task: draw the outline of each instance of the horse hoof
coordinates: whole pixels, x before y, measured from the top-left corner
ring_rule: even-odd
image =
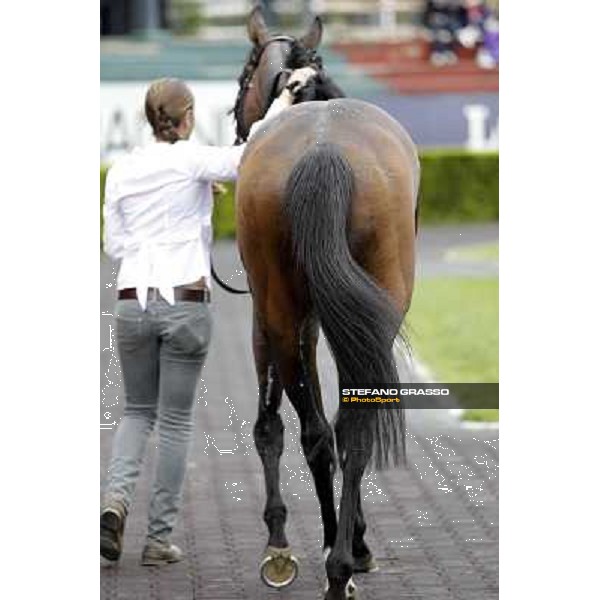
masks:
[[[370,553],[362,557],[354,557],[353,571],[356,573],[368,573],[378,571],[379,567],[376,561]]]
[[[262,581],[268,586],[274,588],[282,588],[288,586],[294,581],[298,574],[298,561],[291,553],[291,548],[276,548],[268,546],[266,552],[266,554],[260,565],[260,573]]]
[[[359,600],[358,588],[351,577],[346,585],[344,590],[343,595],[340,596],[340,592],[336,593],[331,589],[329,587],[329,581],[326,582],[325,590],[325,600],[336,600],[340,599],[347,600]]]

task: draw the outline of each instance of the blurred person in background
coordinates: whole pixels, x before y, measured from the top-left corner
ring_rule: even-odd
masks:
[[[498,21],[494,13],[486,4],[485,0],[464,0],[466,23],[464,27],[458,31],[458,38],[462,46],[466,48],[477,48],[476,62],[482,68],[494,68],[499,62],[499,50]]]
[[[485,68],[493,68],[499,65],[499,21],[497,15],[491,12],[484,22],[484,30],[482,47],[478,50],[477,61],[480,67]]]
[[[423,14],[422,21],[431,33],[431,45],[430,60],[433,65],[440,66],[455,64],[458,60],[455,50],[457,42],[457,34],[466,25],[466,11],[461,0],[427,0]]]
[[[158,454],[149,511],[146,541],[142,553],[142,565],[159,565],[180,561],[183,552],[169,541],[180,507],[188,451],[192,437],[196,387],[207,353],[211,337],[212,321],[210,310],[210,250],[212,235],[213,181],[235,180],[245,145],[226,147],[203,146],[190,139],[194,126],[194,98],[185,83],[176,79],[161,79],[151,84],[145,97],[145,113],[156,140],[116,159],[107,175],[104,208],[104,250],[112,258],[120,261],[115,309],[116,339],[123,379],[125,398],[124,414],[115,433],[100,519],[101,556],[111,561],[119,560],[122,550],[125,521],[131,506],[149,435],[158,421]],[[316,72],[306,67],[293,72],[280,96],[274,100],[265,117],[251,127],[250,136],[265,122],[293,103],[295,95]]]

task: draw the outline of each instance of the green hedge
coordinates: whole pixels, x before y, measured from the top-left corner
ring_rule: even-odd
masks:
[[[460,150],[427,150],[420,153],[422,169],[420,199],[420,223],[427,224],[462,222],[493,221],[499,218],[499,152],[471,152]],[[231,238],[235,236],[234,184],[227,184],[227,194],[215,201],[213,220],[215,238]],[[100,167],[100,197],[102,206],[106,167]]]
[[[235,205],[234,201],[235,187],[233,183],[224,184],[228,192],[224,195],[215,197],[213,213],[213,224],[214,236],[216,239],[227,238],[235,238]]]
[[[422,223],[468,222],[498,220],[499,214],[499,152],[472,152],[457,150],[431,150],[422,152],[420,156],[422,168],[420,202],[420,219]]]

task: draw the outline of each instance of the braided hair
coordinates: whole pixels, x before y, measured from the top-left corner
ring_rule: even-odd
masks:
[[[146,94],[145,103],[145,114],[156,138],[160,141],[174,143],[180,139],[178,128],[188,109],[193,108],[193,95],[185,83],[178,79],[170,78],[164,78],[156,81],[151,84]]]

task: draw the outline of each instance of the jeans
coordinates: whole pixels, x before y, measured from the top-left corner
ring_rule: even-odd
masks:
[[[115,433],[105,498],[107,504],[119,502],[127,512],[131,504],[149,436],[158,420],[159,441],[157,462],[149,511],[148,537],[166,542],[171,533],[179,510],[188,452],[192,437],[196,387],[206,357],[212,330],[212,319],[208,303],[178,302],[172,306],[161,298],[148,301],[146,312],[142,310],[137,300],[118,300],[116,304],[116,336],[125,392],[124,415]]]

